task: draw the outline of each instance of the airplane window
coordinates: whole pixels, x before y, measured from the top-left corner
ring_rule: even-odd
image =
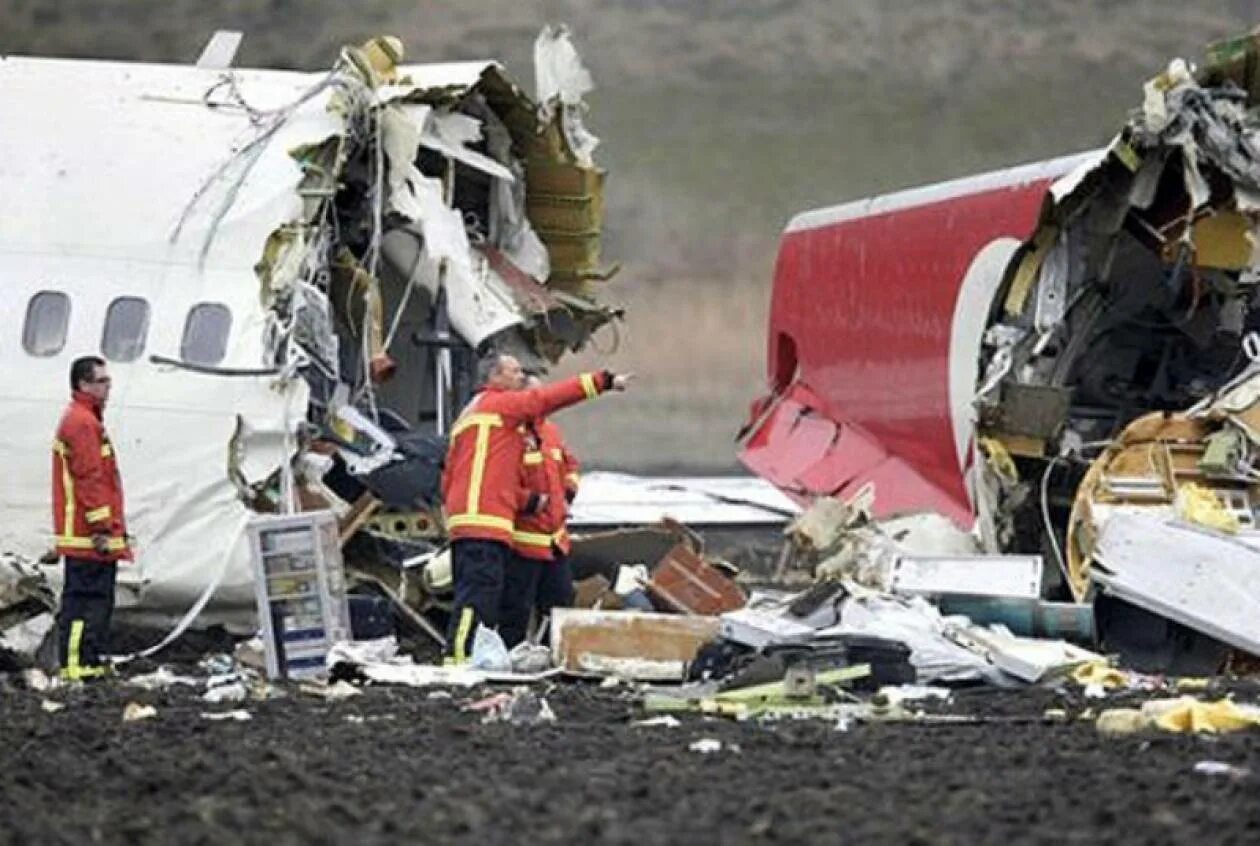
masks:
[[[124,362],[134,361],[143,353],[149,321],[149,305],[144,299],[133,297],[120,297],[112,301],[107,311],[102,339],[102,352],[105,358],[111,361]]]
[[[42,291],[35,294],[29,302],[23,330],[23,346],[28,353],[34,356],[46,357],[55,355],[62,350],[66,341],[71,302],[66,294],[53,291]]]
[[[181,345],[181,357],[186,362],[203,365],[215,365],[220,363],[225,356],[227,341],[231,326],[231,312],[226,306],[215,303],[202,303],[194,306],[190,311],[186,320]]]

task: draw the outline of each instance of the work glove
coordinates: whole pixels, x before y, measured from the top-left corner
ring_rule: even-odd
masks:
[[[107,553],[109,548],[109,535],[102,533],[97,533],[92,535],[92,545],[95,552],[102,555]]]
[[[628,388],[629,384],[636,377],[631,373],[625,373],[617,374],[610,371],[605,371],[608,387],[612,391],[624,391]]]

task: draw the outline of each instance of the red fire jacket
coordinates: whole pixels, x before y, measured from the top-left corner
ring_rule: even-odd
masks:
[[[476,395],[452,427],[442,482],[448,536],[452,539],[485,539],[511,544],[516,515],[527,508],[531,493],[523,487],[520,473],[525,449],[523,427],[560,409],[597,396],[611,388],[612,374],[606,372],[588,373],[552,384],[516,391],[488,388]]]
[[[527,491],[548,495],[546,508],[534,513],[517,515],[513,538],[513,549],[521,556],[547,562],[554,558],[553,545],[567,556],[571,547],[566,525],[569,503],[576,494],[579,480],[577,460],[566,447],[560,428],[550,421],[543,419],[534,424],[534,433],[537,438],[537,449],[527,449],[523,456],[522,471],[523,484]]]
[[[100,561],[131,560],[125,524],[123,491],[115,453],[104,427],[100,402],[87,393],[75,391],[59,425],[53,445],[52,464],[53,522],[57,554]],[[94,549],[92,537],[97,534],[108,535],[107,551],[101,554]]]

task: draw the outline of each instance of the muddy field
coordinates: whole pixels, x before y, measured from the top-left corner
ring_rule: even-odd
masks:
[[[1085,704],[1050,693],[960,692],[947,711],[985,717],[978,725],[856,725],[839,732],[832,723],[741,724],[687,717],[677,729],[632,725],[641,716],[624,692],[568,683],[546,693],[558,720],[548,725],[485,724],[459,706],[484,694],[372,687],[360,696],[332,703],[292,689],[280,700],[209,706],[189,687],[148,693],[112,680],[94,686],[43,694],[9,687],[0,690],[0,843],[80,843],[611,842],[615,843],[782,842],[1255,842],[1260,835],[1260,735],[1237,735],[1216,739],[1161,736],[1102,740],[1089,722],[1043,723],[1047,707],[1064,706],[1076,714]],[[1208,776],[1192,771],[1204,759],[1253,768],[1255,776]],[[121,719],[129,701],[154,705],[158,715],[135,723]],[[245,707],[250,721],[210,721],[203,714]],[[724,749],[706,755],[687,748],[702,737],[720,740]],[[51,714],[45,700],[66,705]]]

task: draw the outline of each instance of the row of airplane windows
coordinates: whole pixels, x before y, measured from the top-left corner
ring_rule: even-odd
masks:
[[[144,353],[150,319],[150,305],[143,297],[121,296],[108,305],[99,348],[103,357],[111,362],[133,362]],[[51,357],[61,352],[66,345],[71,309],[70,297],[63,292],[46,290],[35,293],[28,304],[22,334],[23,348],[32,356]],[[181,343],[180,356],[185,362],[207,366],[218,365],[225,356],[232,319],[230,310],[220,303],[198,303],[191,308],[185,320]]]

